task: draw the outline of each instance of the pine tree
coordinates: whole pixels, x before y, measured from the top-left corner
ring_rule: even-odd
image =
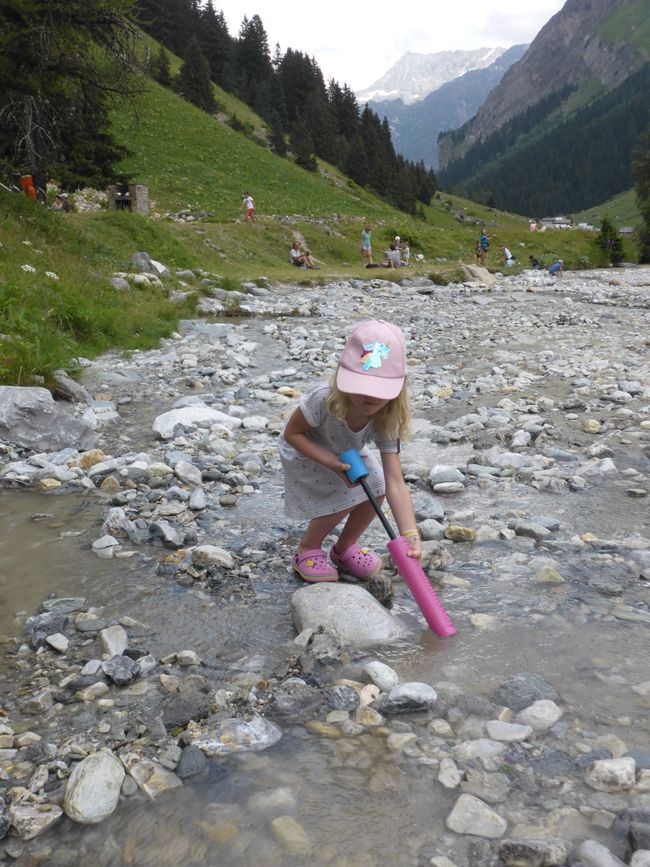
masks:
[[[643,221],[639,231],[640,251],[640,261],[644,263],[650,263],[650,126],[639,140],[637,148],[634,153],[632,169],[634,178],[637,202]]]
[[[604,217],[601,223],[601,228],[599,233],[595,240],[595,244],[605,256],[607,261],[613,265],[618,265],[624,258],[622,241],[618,232],[608,217]]]
[[[200,26],[197,34],[199,38],[201,49],[209,64],[211,77],[213,81],[226,89],[228,81],[227,65],[232,71],[234,40],[230,37],[226,21],[223,12],[216,12],[213,5],[212,0],[200,11]],[[233,74],[230,72],[230,80]]]
[[[298,121],[295,125],[290,138],[290,145],[297,165],[309,171],[313,172],[317,171],[317,162],[314,153],[314,146],[310,135],[304,123]]]
[[[272,112],[269,121],[269,135],[268,139],[271,150],[277,155],[283,157],[287,156],[287,149],[280,117],[277,112]]]
[[[181,96],[203,110],[212,113],[216,108],[216,104],[211,83],[209,66],[205,57],[201,51],[197,37],[192,37],[187,47],[185,59],[176,82],[176,88]]]
[[[271,61],[267,35],[259,15],[254,15],[250,20],[244,16],[239,34],[239,38],[235,44],[235,74],[239,81],[238,91],[241,99],[251,104],[255,94],[256,88],[260,83],[271,80],[273,73],[273,67]]]
[[[167,87],[171,86],[172,80],[170,62],[170,58],[168,53],[162,45],[152,61],[151,70],[154,79],[163,86]]]
[[[12,168],[29,171],[35,178],[61,174],[68,169],[75,172],[78,183],[97,176],[97,161],[101,164],[100,177],[110,176],[113,161],[121,154],[108,133],[107,115],[111,100],[119,96],[134,95],[140,91],[143,83],[140,73],[144,47],[132,17],[130,0],[49,0],[45,3],[27,3],[22,0],[3,0],[0,9],[0,111],[2,128],[0,157]],[[102,145],[95,148],[93,142],[95,135]],[[69,148],[71,142],[75,142],[76,156]]]

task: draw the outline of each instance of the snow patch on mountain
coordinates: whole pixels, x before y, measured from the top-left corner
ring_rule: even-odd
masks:
[[[400,98],[407,105],[419,101],[445,84],[472,70],[485,68],[495,62],[506,49],[502,47],[485,47],[480,49],[465,51],[459,50],[438,52],[433,54],[421,54],[413,52],[407,52],[380,78],[367,88],[356,93],[357,100],[361,104],[370,101],[386,101]]]

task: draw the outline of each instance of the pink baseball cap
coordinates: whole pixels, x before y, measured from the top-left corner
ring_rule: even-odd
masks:
[[[364,321],[354,329],[345,346],[339,364],[336,380],[338,388],[343,392],[390,400],[396,398],[402,390],[406,375],[406,357],[405,338],[400,328],[383,320]]]

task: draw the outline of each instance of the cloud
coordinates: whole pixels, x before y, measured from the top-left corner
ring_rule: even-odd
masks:
[[[245,0],[214,0],[215,8],[224,12],[231,35],[236,37],[244,14],[250,19],[256,13],[261,19],[267,34],[272,52],[277,42],[283,52],[290,47],[316,58],[326,80],[334,77],[340,84],[347,83],[355,90],[366,88],[384,74],[407,51],[429,54],[447,50],[470,50],[486,46],[502,46],[530,42],[548,19],[562,7],[564,0],[455,0],[449,2],[424,4],[419,0],[402,0],[397,7],[392,0],[374,0],[372,7],[344,0],[304,0],[298,10],[276,0],[257,0],[252,4]]]

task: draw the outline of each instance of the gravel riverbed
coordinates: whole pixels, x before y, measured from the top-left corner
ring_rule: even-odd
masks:
[[[61,380],[74,400],[54,403],[37,389],[1,390],[0,467],[0,864],[85,866],[330,865],[337,867],[471,867],[477,865],[604,867],[650,865],[650,606],[650,269],[632,268],[567,273],[558,281],[538,271],[442,287],[423,279],[346,281],[320,286],[246,284],[233,296],[214,287],[197,312],[155,350],[86,361],[80,386]],[[407,338],[413,434],[401,453],[424,543],[423,564],[459,631],[445,642],[431,634],[390,562],[370,588],[353,582],[307,588],[290,572],[290,557],[302,528],[284,516],[277,436],[301,393],[330,377],[349,330],[363,318],[384,318],[402,326]],[[377,521],[363,540],[384,554],[386,535]],[[238,301],[239,317],[224,316],[226,299]]]

